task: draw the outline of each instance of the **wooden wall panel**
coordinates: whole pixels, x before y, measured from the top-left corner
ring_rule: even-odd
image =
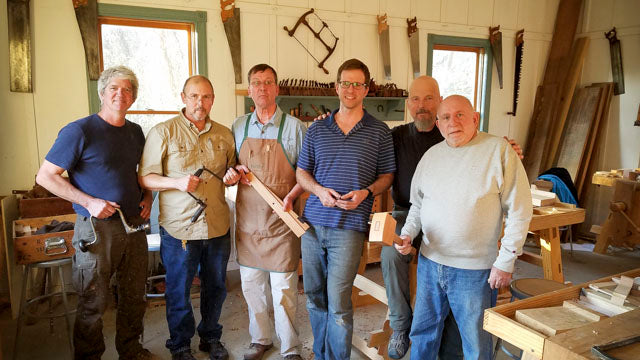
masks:
[[[361,0],[350,0],[351,5],[351,9],[347,9],[348,12],[356,14],[375,15],[379,14],[379,1]]]
[[[508,0],[495,0],[493,8],[493,18],[492,25],[501,25],[501,28],[516,29],[517,25],[518,15],[518,1]]]
[[[413,16],[417,16],[419,20],[423,20],[436,22],[440,21],[441,17],[441,0],[412,0],[412,8]]]
[[[455,24],[467,24],[468,18],[469,4],[469,0],[442,0],[441,15],[441,21],[443,22]]]
[[[488,27],[492,25],[493,12],[492,10],[493,0],[475,0],[469,1],[468,20],[468,25],[483,26]]]
[[[242,50],[242,68],[245,73],[253,66],[260,63],[269,63],[269,31],[251,32],[252,27],[255,28],[269,29],[269,16],[265,15],[245,12],[241,10],[241,26],[242,38],[241,42]],[[243,73],[243,82],[246,86],[246,75]],[[252,32],[251,36],[243,36],[246,34]],[[280,70],[276,68],[277,72]]]

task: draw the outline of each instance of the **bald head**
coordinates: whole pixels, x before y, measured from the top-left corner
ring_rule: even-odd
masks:
[[[435,79],[429,76],[420,76],[413,81],[409,88],[409,96],[407,100],[407,106],[411,116],[417,129],[422,132],[433,130],[435,124],[437,107],[442,99],[440,95],[438,83]]]
[[[437,125],[441,133],[449,146],[458,147],[465,145],[475,137],[479,121],[479,113],[475,112],[471,103],[466,97],[458,95],[451,95],[444,100],[437,109]]]
[[[213,87],[211,81],[206,77],[202,75],[194,75],[192,76],[188,77],[183,86],[183,92],[182,90],[183,94],[188,85],[192,84],[196,84],[202,82],[204,82],[208,84],[212,91],[213,93]]]

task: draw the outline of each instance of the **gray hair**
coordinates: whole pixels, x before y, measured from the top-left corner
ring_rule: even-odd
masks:
[[[134,72],[130,69],[124,66],[120,65],[106,69],[102,72],[98,80],[97,84],[97,88],[99,95],[103,95],[106,87],[112,79],[117,78],[122,79],[129,80],[132,86],[133,94],[133,98],[134,102],[137,98],[138,90],[139,85],[138,80]]]

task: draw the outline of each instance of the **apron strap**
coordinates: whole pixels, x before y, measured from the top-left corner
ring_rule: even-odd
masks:
[[[293,164],[290,159],[288,154],[282,143],[282,135],[286,118],[286,114],[283,112],[280,125],[279,128],[277,140],[278,144],[280,144],[284,154],[287,161],[294,170],[294,172],[296,168],[296,164]]]

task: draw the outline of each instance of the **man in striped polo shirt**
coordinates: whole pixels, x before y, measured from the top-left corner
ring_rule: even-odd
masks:
[[[313,348],[316,359],[346,359],[350,357],[353,326],[353,312],[351,300],[351,291],[359,263],[374,195],[381,193],[391,185],[395,168],[392,136],[388,126],[363,110],[363,100],[367,93],[370,76],[367,66],[357,59],[350,59],[343,63],[338,70],[336,88],[340,101],[340,107],[325,119],[317,121],[308,129],[298,161],[296,174],[298,183],[311,194],[305,206],[304,219],[312,225],[302,237],[302,249],[304,284],[310,321],[314,338]]]

